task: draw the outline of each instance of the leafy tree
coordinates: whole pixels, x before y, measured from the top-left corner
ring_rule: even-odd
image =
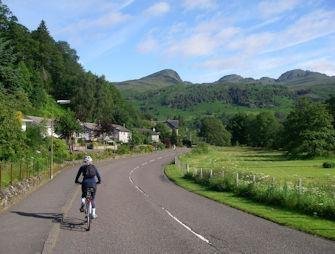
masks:
[[[326,102],[327,107],[332,116],[332,122],[334,129],[335,127],[335,96],[331,96]]]
[[[286,147],[289,153],[293,155],[305,155],[311,157],[325,154],[329,151],[333,150],[335,145],[335,136],[334,129],[332,125],[332,118],[325,105],[319,102],[314,102],[310,99],[306,98],[302,98],[297,102],[293,111],[289,114],[285,123],[284,124]]]
[[[279,133],[281,129],[281,125],[272,112],[263,112],[259,114],[251,121],[250,127],[249,125],[250,139],[250,143],[252,146],[261,147],[275,147],[278,142],[278,137],[279,139],[278,133]]]
[[[221,121],[215,118],[211,117],[202,118],[200,132],[200,136],[204,138],[207,143],[212,144],[218,146],[226,146],[231,144],[231,135],[225,128]]]
[[[250,117],[245,113],[239,113],[235,115],[228,121],[227,129],[228,129],[232,135],[232,144],[236,145],[237,144],[241,144],[245,145],[248,144],[249,138],[249,133]]]
[[[14,160],[23,153],[24,149],[24,145],[25,139],[24,135],[21,129],[21,116],[15,111],[13,106],[10,102],[6,100],[5,96],[0,90],[0,106],[1,104],[0,111],[0,160],[10,160],[8,159]]]
[[[74,132],[80,131],[81,127],[75,117],[74,113],[68,109],[66,113],[62,115],[63,116],[59,118],[56,123],[56,132],[61,134],[61,137],[65,138],[69,147],[69,149],[72,153],[73,149],[73,146],[72,139]]]

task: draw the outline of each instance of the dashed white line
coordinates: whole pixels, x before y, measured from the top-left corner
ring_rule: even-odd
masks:
[[[156,159],[152,159],[151,161],[150,159],[150,162],[154,162],[155,160]]]
[[[147,162],[145,162],[140,165],[144,166],[147,165]]]
[[[181,221],[169,211],[169,210],[158,204],[152,200],[150,201],[154,203],[163,209],[171,218],[177,222],[186,229],[198,238],[203,241],[210,245],[212,245],[208,239],[207,239],[203,236],[197,233],[188,226]],[[150,199],[150,196],[138,186],[136,185],[131,177],[135,170],[139,168],[138,166],[136,167],[130,171],[129,175],[129,179],[132,185],[140,192],[146,197]],[[148,163],[146,162],[141,165],[145,165]]]

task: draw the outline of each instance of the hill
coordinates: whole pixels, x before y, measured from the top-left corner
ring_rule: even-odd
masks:
[[[117,84],[117,88],[130,100],[134,101],[140,108],[142,112],[148,113],[160,118],[177,115],[193,116],[203,114],[223,111],[227,112],[236,111],[236,109],[247,111],[267,110],[278,111],[288,111],[294,100],[298,97],[303,96],[307,96],[318,99],[325,99],[330,95],[335,95],[335,77],[331,77],[321,73],[301,70],[292,70],[284,73],[277,79],[267,77],[263,77],[259,79],[249,78],[245,78],[236,74],[227,75],[212,83],[198,84],[182,81],[178,73],[172,70],[164,70],[136,80],[121,82]]]
[[[131,97],[139,93],[141,93],[156,90],[167,87],[173,85],[183,84],[184,83],[181,79],[179,75],[176,71],[168,69],[163,70],[144,77],[134,80],[130,80],[122,82],[117,82],[113,83],[117,88],[121,90],[123,94]]]

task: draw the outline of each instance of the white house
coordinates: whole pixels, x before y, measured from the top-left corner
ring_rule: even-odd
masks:
[[[154,127],[151,131],[151,129],[141,128],[142,129],[137,129],[138,131],[148,137],[149,141],[150,142],[155,143],[159,143],[160,141],[160,133],[155,131],[155,129]]]
[[[54,130],[54,126],[53,121],[52,119],[45,118],[34,116],[26,116],[22,121],[22,127],[21,127],[23,131],[26,131],[28,126],[31,125],[40,125],[44,127],[45,127],[45,133],[42,133],[43,136],[46,136],[50,137],[52,135],[57,138],[59,138],[59,135],[56,134]]]
[[[129,130],[123,126],[114,124],[111,125],[112,129],[112,136],[115,141],[122,143],[129,143],[131,139],[131,134],[130,130]]]
[[[95,123],[92,123],[86,122],[84,123],[80,123],[82,130],[81,132],[75,134],[75,138],[77,139],[81,139],[88,142],[92,141],[96,141],[98,137],[99,126]]]

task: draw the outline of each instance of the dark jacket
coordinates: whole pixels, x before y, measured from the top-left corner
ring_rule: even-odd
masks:
[[[81,183],[82,185],[89,187],[96,187],[97,182],[98,184],[101,183],[101,178],[99,173],[97,169],[94,165],[91,164],[91,166],[93,166],[96,172],[96,176],[94,177],[87,177],[86,174],[86,167],[89,165],[82,165],[79,169],[77,175],[75,179],[75,183],[80,183],[79,181],[79,177],[82,175],[83,175],[83,179]],[[99,180],[97,181],[96,182],[96,177]]]

